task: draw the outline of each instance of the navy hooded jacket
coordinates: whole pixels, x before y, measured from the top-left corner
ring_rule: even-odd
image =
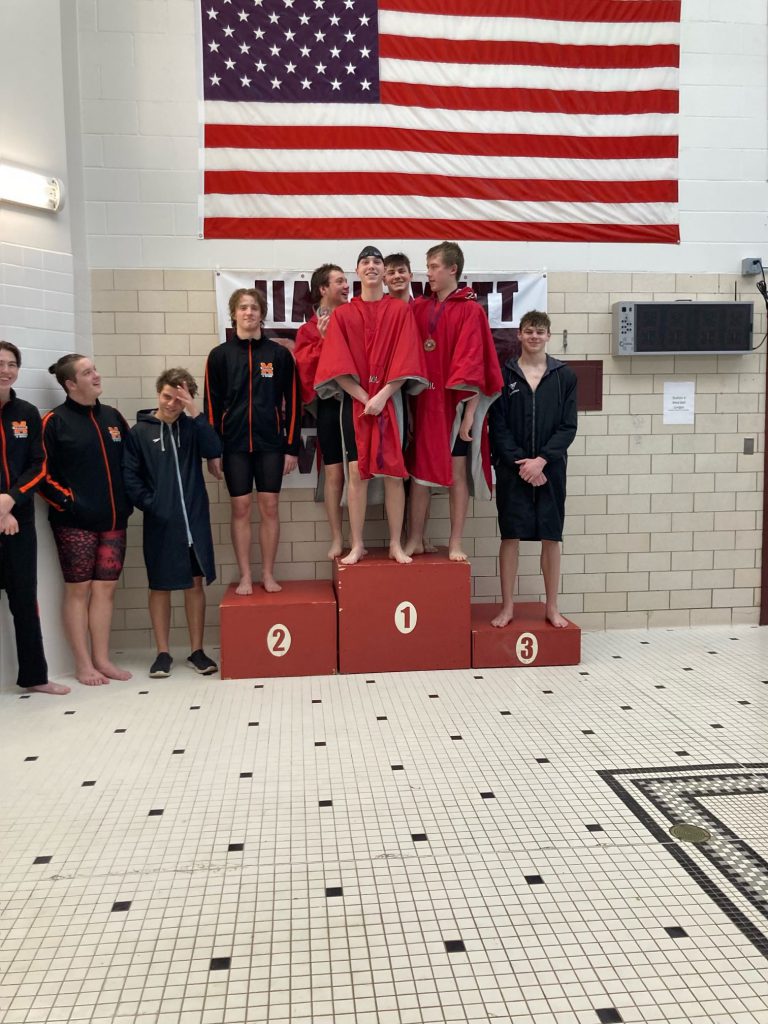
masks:
[[[193,584],[189,549],[192,548],[208,584],[215,579],[215,564],[207,493],[202,471],[201,459],[217,458],[222,454],[219,438],[202,413],[194,419],[182,413],[172,425],[161,421],[152,409],[138,412],[137,422],[128,435],[124,456],[123,473],[126,490],[132,501],[143,513],[143,549],[150,589],[163,590],[189,589]]]

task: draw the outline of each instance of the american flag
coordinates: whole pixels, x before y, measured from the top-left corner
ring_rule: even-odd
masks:
[[[321,239],[452,238],[489,241],[678,242],[677,128],[680,0],[201,0],[202,58],[205,124],[203,232],[205,238]]]

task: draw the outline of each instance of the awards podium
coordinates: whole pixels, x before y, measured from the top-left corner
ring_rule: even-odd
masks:
[[[374,549],[355,565],[345,567],[338,558],[334,561],[332,581],[286,581],[281,592],[269,595],[258,585],[250,596],[237,596],[232,584],[221,603],[221,678],[251,678],[473,668],[567,665],[579,663],[581,630],[575,623],[558,630],[546,621],[543,604],[521,602],[515,604],[515,619],[500,630],[489,625],[499,606],[471,603],[471,563],[450,561],[444,548],[436,554],[416,556],[410,564],[402,565],[391,560],[386,549]]]

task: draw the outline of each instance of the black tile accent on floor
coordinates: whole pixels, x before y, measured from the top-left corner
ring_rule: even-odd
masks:
[[[24,694],[19,696],[19,699],[30,699],[31,695],[32,694]]]
[[[252,778],[253,776],[253,772],[241,772],[239,775],[240,778]]]
[[[675,755],[677,756],[684,757],[690,756],[689,752],[685,750],[678,750],[680,751],[675,751]]]
[[[81,787],[93,787],[97,784],[95,780],[87,780],[82,782]]]
[[[146,690],[144,691],[138,691],[138,694],[141,695],[148,695],[149,693],[150,692]]]
[[[311,703],[314,704],[321,704],[323,700],[319,699],[312,699]]]
[[[391,766],[391,770],[394,771],[403,771],[405,767],[401,764],[394,764],[392,765]]]
[[[249,721],[248,723],[248,727],[256,727],[260,724],[259,723],[258,721]]]
[[[322,799],[324,800],[319,800],[318,805],[320,807],[329,807],[333,805],[333,801],[329,799]]]
[[[463,739],[462,735],[458,734],[450,735],[450,739],[456,741],[461,740]]]
[[[111,910],[111,912],[127,912],[131,906],[132,901],[118,901],[113,903]]]
[[[33,755],[35,756],[28,756],[24,758],[25,763],[26,762],[33,762],[38,760],[38,755]]]
[[[199,710],[200,708],[200,706],[198,705],[197,705],[190,706],[189,710]]]
[[[623,1024],[623,1018],[616,1008],[610,1007],[612,1008],[602,1008],[596,1009],[597,1018],[600,1024]]]
[[[210,960],[210,971],[229,970],[231,966],[231,957],[217,957]]]
[[[666,689],[666,686],[662,684],[658,684],[654,686],[657,689]]]
[[[723,729],[724,727],[722,724],[718,723],[714,723],[710,726],[714,729]]]
[[[333,887],[325,887],[325,893],[326,897],[330,898],[339,897],[343,896],[343,888],[339,886]]]
[[[177,748],[172,751],[172,754],[182,754],[185,752],[185,748]]]
[[[745,700],[741,700],[737,702],[740,705],[749,705],[752,703],[749,701]]]
[[[428,695],[430,699],[439,699],[439,695],[437,694],[430,694]]]
[[[373,679],[366,679],[366,684],[375,684],[377,680]]]
[[[484,678],[484,676],[480,675],[475,675],[474,674],[473,679],[478,680],[483,680]]]
[[[425,833],[415,833],[410,835],[413,842],[427,842],[427,837]]]
[[[162,816],[165,810],[162,809],[150,809],[147,816]]]
[[[113,731],[117,734],[123,734],[127,732],[128,731],[124,728],[118,728],[120,729],[116,729]]]
[[[547,764],[551,761],[547,758],[536,758],[536,762],[540,764]]]
[[[587,824],[586,829],[590,832],[594,833],[599,832],[604,832],[604,828],[600,825],[595,823],[590,823],[592,824]]]
[[[447,953],[466,952],[466,947],[463,940],[445,940],[445,948]]]
[[[542,693],[545,694],[549,695],[554,693],[554,691],[552,690],[543,690]]]
[[[688,937],[688,933],[682,927],[678,926],[665,927],[665,930],[670,938],[679,938]]]
[[[593,735],[595,734],[594,730],[582,730],[582,734],[585,735]]]
[[[244,850],[244,843],[240,842],[241,843],[230,843],[228,846],[228,852],[240,852]]]
[[[491,791],[481,791],[480,795],[482,799],[486,800],[495,799],[495,794]]]
[[[254,689],[262,689],[264,688],[264,684],[255,684],[254,687]]]
[[[33,864],[46,864],[51,862],[52,858],[51,856],[39,856],[34,858]]]
[[[326,741],[315,741],[314,744],[315,747],[323,747],[327,746]]]
[[[503,710],[499,713],[503,716],[511,716],[511,711],[507,710]]]
[[[77,713],[73,710],[68,710],[63,713],[67,716],[75,715]]]
[[[524,876],[526,882],[530,885],[543,885],[544,883],[543,877],[537,874],[535,875],[528,875]]]
[[[381,715],[383,716],[377,716],[376,719],[378,721],[388,721],[387,716]]]

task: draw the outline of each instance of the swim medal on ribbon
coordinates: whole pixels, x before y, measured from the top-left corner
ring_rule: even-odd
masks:
[[[436,343],[434,339],[429,338],[424,341],[423,346],[424,350],[428,352],[434,351],[436,347]]]

